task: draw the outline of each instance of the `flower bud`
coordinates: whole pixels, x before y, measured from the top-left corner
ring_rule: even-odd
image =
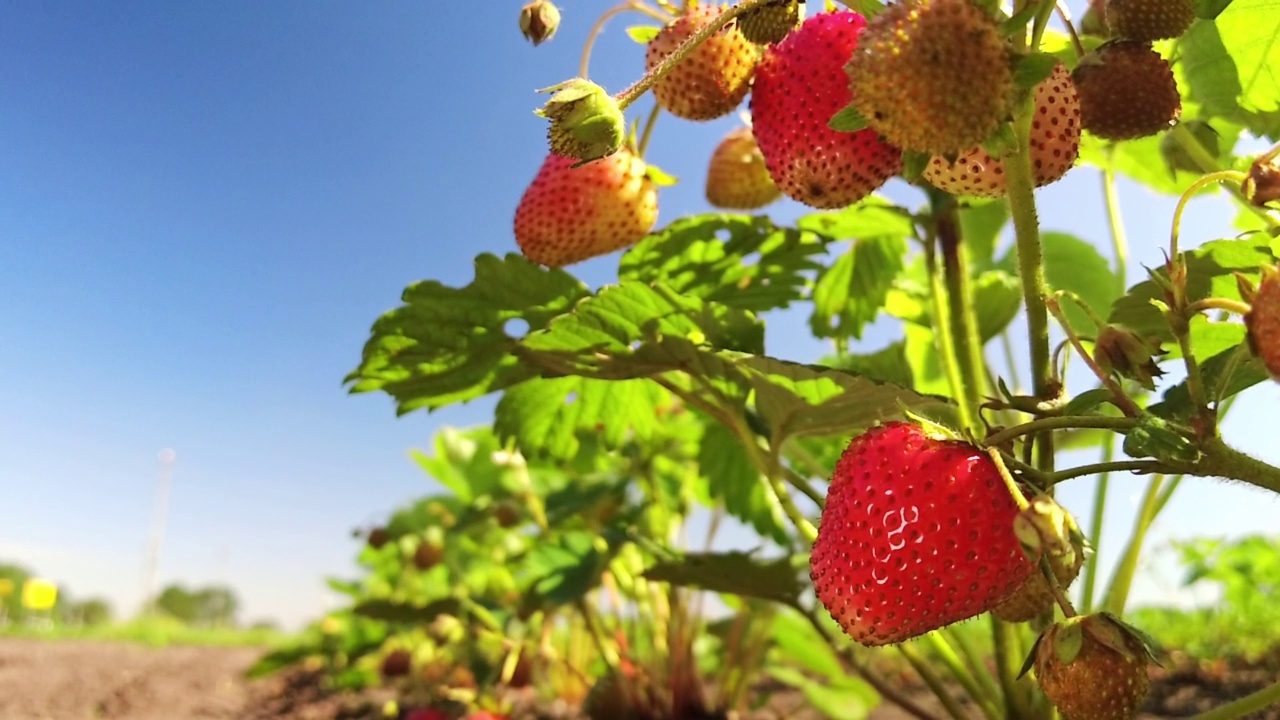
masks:
[[[616,100],[601,87],[586,79],[576,78],[539,91],[554,93],[544,107],[535,113],[551,121],[547,136],[553,153],[582,161],[578,165],[613,154],[622,144],[626,131],[625,117]]]
[[[1123,377],[1136,381],[1148,390],[1155,390],[1154,378],[1162,376],[1163,372],[1156,363],[1155,357],[1165,353],[1157,340],[1141,337],[1131,330],[1115,325],[1108,325],[1100,331],[1095,343],[1095,361],[1106,372],[1114,371]]]
[[[553,37],[560,23],[560,10],[549,0],[532,0],[522,8],[519,21],[519,26],[522,34],[536,46]]]

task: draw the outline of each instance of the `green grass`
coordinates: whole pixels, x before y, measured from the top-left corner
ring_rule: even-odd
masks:
[[[0,628],[0,637],[13,637],[47,639],[75,639],[132,642],[155,646],[178,645],[223,646],[274,646],[288,639],[289,634],[274,629],[220,628],[204,628],[188,626],[173,620],[161,618],[150,618],[92,627],[58,626],[47,628],[15,626]]]

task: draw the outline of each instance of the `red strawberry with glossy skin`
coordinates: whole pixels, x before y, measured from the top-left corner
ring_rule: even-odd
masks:
[[[1035,185],[1039,187],[1056,181],[1073,167],[1078,157],[1081,130],[1079,98],[1067,67],[1059,63],[1048,78],[1036,86],[1034,100],[1036,109],[1030,137],[1030,149]],[[935,187],[955,195],[983,197],[1001,197],[1007,190],[1003,161],[993,157],[981,146],[976,146],[959,155],[953,164],[941,156],[933,156],[922,176]]]
[[[990,458],[981,449],[964,442],[934,437],[915,424],[890,422],[853,439],[837,462],[810,562],[817,597],[851,638],[869,647],[897,643],[986,612],[1011,596],[1033,572],[1012,528],[1019,510]]]
[[[751,100],[752,129],[774,182],[789,197],[812,207],[827,209],[845,207],[869,195],[902,169],[901,151],[882,141],[875,131],[866,129],[851,133],[839,132],[828,127],[829,119],[848,105],[852,96],[843,67],[854,50],[867,20],[853,11],[815,14],[779,43],[768,48],[756,71]]]
[[[673,115],[687,120],[704,121],[727,115],[740,105],[750,90],[752,75],[760,56],[760,49],[731,24],[704,41],[653,86],[653,93],[658,104]],[[651,71],[690,37],[709,24],[725,11],[726,6],[701,4],[663,28],[646,48],[646,72]]]
[[[612,155],[576,168],[570,167],[577,161],[550,153],[518,205],[514,220],[515,237],[522,252],[532,261],[551,267],[560,267],[612,252],[635,244],[651,230],[657,218],[657,185],[648,177],[646,164],[624,146]]]
[[[727,134],[713,152],[709,165],[705,193],[708,202],[717,208],[746,210],[762,208],[780,198],[782,194],[770,176],[762,155],[750,128],[740,127]]]

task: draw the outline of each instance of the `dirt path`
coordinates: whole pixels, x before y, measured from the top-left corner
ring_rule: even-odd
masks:
[[[250,691],[242,679],[242,673],[262,652],[251,648],[173,647],[158,649],[123,643],[0,639],[0,720],[78,720],[96,718],[139,720],[238,719]]]

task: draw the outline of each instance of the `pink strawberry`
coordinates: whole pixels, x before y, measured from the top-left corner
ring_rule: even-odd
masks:
[[[816,594],[829,613],[854,640],[869,646],[897,643],[986,612],[1011,596],[1034,571],[1012,530],[1018,508],[989,457],[982,450],[964,442],[931,436],[917,425],[893,421],[853,439],[837,462],[810,562]]]
[[[705,193],[708,202],[717,208],[750,210],[764,207],[781,197],[781,192],[774,183],[765,165],[764,160],[750,128],[740,127],[728,133],[713,152],[709,165]]]
[[[614,154],[576,168],[570,167],[577,161],[550,153],[519,203],[514,217],[514,233],[520,249],[530,260],[551,267],[560,267],[612,252],[635,244],[651,230],[657,218],[657,186],[649,176],[646,164],[624,146]]]
[[[1048,78],[1036,86],[1034,98],[1036,113],[1033,119],[1030,150],[1036,186],[1043,186],[1058,180],[1073,167],[1078,156],[1081,130],[1079,98],[1069,72],[1060,62]],[[984,197],[1002,197],[1006,190],[1003,162],[987,153],[980,145],[959,154],[954,164],[941,156],[934,156],[924,170],[923,177],[934,186],[951,194]]]
[[[869,129],[849,133],[833,130],[827,125],[832,116],[847,106],[852,96],[843,66],[855,49],[867,20],[851,10],[813,15],[778,44],[769,47],[756,71],[751,101],[753,131],[773,180],[787,196],[814,208],[837,208],[852,204],[874,191],[902,169],[901,153]]]
[[[653,86],[655,100],[664,109],[680,118],[697,121],[704,121],[724,116],[733,111],[746,96],[750,89],[752,75],[760,56],[759,48],[745,37],[735,26],[731,25],[706,39]],[[646,53],[646,70],[651,71],[688,39],[723,13],[727,7],[702,3],[663,28],[648,45]]]

